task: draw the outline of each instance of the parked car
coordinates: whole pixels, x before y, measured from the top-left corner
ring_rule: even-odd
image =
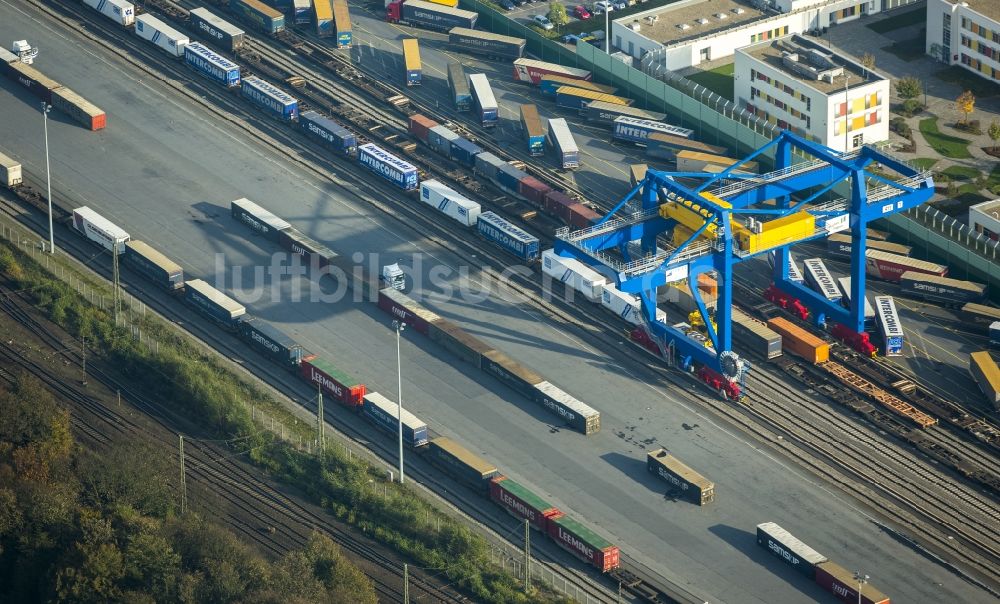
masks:
[[[581,37],[575,34],[566,34],[561,39],[562,43],[576,45],[581,41]]]
[[[605,12],[613,12],[614,8],[613,1],[611,0],[599,0],[593,5],[592,13],[596,15],[602,14]]]
[[[501,7],[508,11],[516,9],[516,4],[511,0],[498,0]]]
[[[548,18],[544,15],[536,15],[532,18],[536,25],[547,31],[554,29],[554,26]]]
[[[573,13],[576,18],[582,20],[586,20],[591,18],[591,13],[582,5],[576,5],[573,10]]]
[[[623,10],[628,7],[628,4],[626,0],[612,0],[614,8],[619,10]]]

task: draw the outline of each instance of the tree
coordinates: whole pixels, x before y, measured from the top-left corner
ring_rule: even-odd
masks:
[[[862,66],[869,70],[875,69],[876,61],[876,57],[871,53],[865,52],[861,57],[860,62]]]
[[[547,17],[557,28],[567,24],[569,20],[565,5],[557,1],[551,2]]]
[[[904,100],[916,98],[921,94],[923,86],[921,80],[912,76],[908,76],[895,81],[895,86],[896,94]]]
[[[1000,139],[1000,122],[993,120],[990,125],[988,129],[988,134],[990,138],[993,142],[993,149],[995,153],[998,148],[997,144]]]
[[[962,93],[959,96],[956,100],[956,106],[959,111],[965,115],[964,123],[968,124],[969,115],[974,111],[975,101],[975,97],[971,91],[966,90]]]

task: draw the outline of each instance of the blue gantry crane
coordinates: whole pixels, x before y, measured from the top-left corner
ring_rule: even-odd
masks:
[[[668,362],[687,370],[697,370],[700,379],[729,397],[740,397],[749,363],[731,350],[731,317],[734,265],[762,254],[774,253],[772,289],[834,322],[834,333],[855,347],[867,342],[864,326],[866,228],[869,222],[924,203],[933,195],[933,181],[929,171],[917,169],[870,144],[842,153],[783,130],[778,137],[720,173],[647,171],[646,175],[609,214],[589,228],[573,231],[564,228],[557,233],[555,252],[614,275],[619,290],[639,295],[646,332]],[[851,308],[845,309],[799,283],[789,279],[789,246],[850,229],[851,233]],[[656,321],[657,287],[687,280],[709,337],[698,337],[682,323],[671,325]],[[718,274],[718,301],[713,326],[697,286],[697,275],[711,271]],[[739,167],[774,148],[776,170],[765,174],[748,174]],[[829,199],[828,193],[841,182],[850,186],[850,198]],[[793,149],[807,159],[793,163]]]

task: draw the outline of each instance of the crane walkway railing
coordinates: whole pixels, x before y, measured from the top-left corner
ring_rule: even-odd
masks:
[[[611,219],[601,224],[571,232],[567,227],[560,228],[556,232],[556,237],[571,243],[588,239],[595,236],[613,232],[621,228],[643,222],[659,215],[659,208],[655,207],[643,211],[635,212],[629,215],[618,218]]]
[[[886,185],[878,187],[872,187],[867,190],[867,199],[868,203],[877,203],[906,192],[896,186]],[[931,176],[930,171],[923,171],[916,175],[911,176],[895,182],[900,187],[915,188],[919,188],[921,184],[925,184]]]

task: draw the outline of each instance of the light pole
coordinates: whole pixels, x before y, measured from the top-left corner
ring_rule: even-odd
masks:
[[[610,6],[607,2],[604,7],[604,11],[606,24],[605,31],[605,52],[610,55],[609,45],[610,45],[609,13]],[[608,3],[612,0],[607,0]]]
[[[401,332],[405,329],[406,323],[396,320],[392,325],[396,332],[397,364],[397,375],[398,379],[397,388],[397,413],[398,427],[399,449],[399,474],[400,484],[404,483],[403,435],[402,420],[402,415],[401,372],[400,337]]]
[[[844,113],[845,121],[844,127],[845,135],[845,154],[849,149],[849,129],[850,120],[849,116],[850,112],[850,102],[848,96],[850,74],[845,74],[845,115]]]
[[[868,583],[870,576],[865,574],[862,574],[861,571],[854,571],[854,578],[858,583],[858,604],[862,604],[862,597],[861,593],[863,585]]]
[[[48,213],[50,253],[54,254],[54,242],[53,219],[51,183],[49,156],[49,150],[47,130],[47,116],[52,106],[42,100],[41,106],[43,117],[45,145],[46,168],[47,182]]]

